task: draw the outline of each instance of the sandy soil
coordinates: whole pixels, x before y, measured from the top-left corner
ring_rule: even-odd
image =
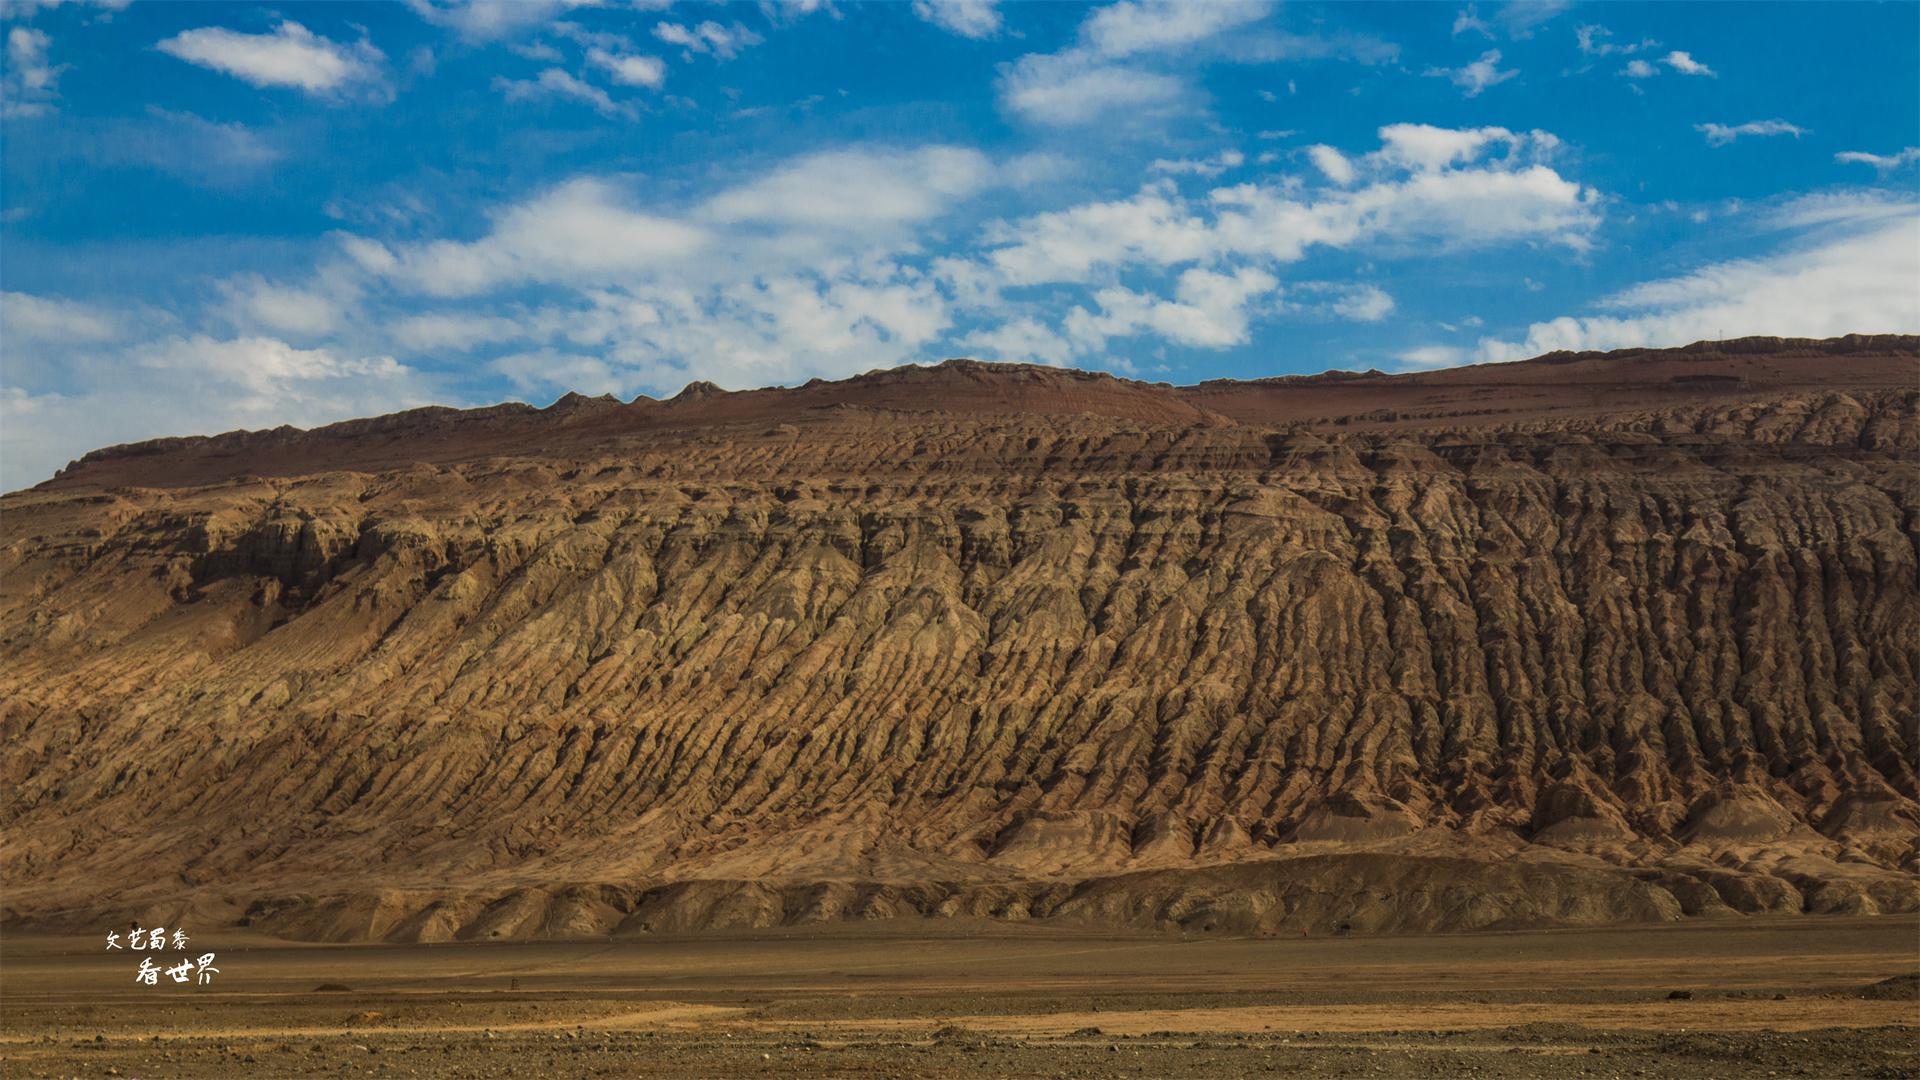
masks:
[[[790,932],[631,941],[386,947],[301,945],[254,937],[197,937],[194,951],[217,949],[221,974],[209,987],[135,984],[136,957],[99,951],[95,939],[7,937],[0,959],[1,1052],[7,1077],[424,1076],[1245,1076],[1908,1076],[1920,1074],[1920,1000],[1861,996],[1861,987],[1920,967],[1920,920],[1811,918],[1627,929],[1420,936],[1245,940],[1077,934],[1053,928],[908,922]]]

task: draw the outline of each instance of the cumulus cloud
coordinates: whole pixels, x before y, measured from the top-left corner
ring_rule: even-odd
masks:
[[[1021,317],[970,333],[961,339],[959,344],[969,355],[979,359],[1009,362],[1039,363],[1055,366],[1067,365],[1073,358],[1073,345],[1034,317]]]
[[[1592,313],[1533,323],[1520,340],[1482,339],[1476,347],[1426,346],[1399,356],[1410,367],[1444,366],[1464,362],[1520,359],[1552,351],[1678,346],[1700,340],[1752,335],[1823,338],[1849,333],[1914,333],[1920,328],[1920,205],[1903,199],[1841,197],[1804,201],[1782,209],[1771,218],[1775,226],[1812,228],[1785,248],[1768,256],[1709,264],[1685,275],[1643,283],[1599,300]]]
[[[1324,145],[1316,145],[1308,148],[1308,155],[1315,167],[1331,182],[1344,187],[1353,182],[1356,176],[1355,168],[1345,155],[1335,148]]]
[[[666,67],[663,61],[656,57],[613,51],[596,46],[588,49],[586,57],[588,63],[607,72],[616,83],[631,86],[641,86],[657,89],[665,83]]]
[[[1768,119],[1748,122],[1732,126],[1718,123],[1701,123],[1693,126],[1704,135],[1709,145],[1718,146],[1728,145],[1743,136],[1767,137],[1783,135],[1791,135],[1797,138],[1808,131],[1782,119]]]
[[[283,20],[271,33],[248,34],[221,27],[190,29],[158,43],[157,49],[178,59],[224,73],[258,87],[288,87],[319,95],[337,94],[380,83],[383,54],[366,41],[343,45],[314,34],[298,23]]]
[[[1273,5],[1263,0],[1219,0],[1207,3],[1187,3],[1176,0],[1124,0],[1094,10],[1082,25],[1081,36],[1088,46],[1103,57],[1122,58],[1143,53],[1186,47],[1267,17]]]
[[[1510,244],[1550,245],[1585,251],[1602,214],[1599,194],[1558,174],[1547,162],[1560,143],[1548,133],[1399,124],[1380,129],[1381,148],[1355,158],[1334,150],[1320,156],[1331,184],[1311,191],[1292,178],[1214,188],[1202,197],[1187,196],[1170,180],[1151,182],[1130,198],[1092,202],[1000,223],[985,231],[985,250],[974,259],[943,259],[934,268],[962,309],[990,310],[1027,302],[1007,292],[1075,284],[1089,289],[1091,302],[1071,309],[1056,331],[1028,315],[967,339],[996,352],[1058,357],[1062,341],[1078,356],[1097,355],[1111,338],[1151,335],[1188,348],[1223,348],[1248,341],[1251,321],[1288,310],[1361,321],[1382,320],[1396,308],[1393,298],[1378,286],[1319,282],[1299,285],[1300,302],[1280,303],[1277,268],[1304,259],[1312,249],[1446,251]],[[1164,273],[1173,282],[1170,295],[1135,283]]]
[[[1080,126],[1115,112],[1161,113],[1191,97],[1186,83],[1175,76],[1106,63],[1092,54],[1075,51],[1058,54],[1031,54],[1003,68],[999,85],[1002,102],[1014,114],[1033,122],[1054,126]]]
[[[1235,257],[1295,262],[1310,248],[1406,243],[1462,248],[1514,242],[1542,242],[1583,251],[1600,219],[1599,194],[1563,177],[1545,163],[1559,142],[1547,132],[1514,133],[1503,128],[1448,129],[1399,123],[1380,129],[1381,148],[1355,161],[1341,154],[1348,186],[1364,174],[1370,183],[1306,195],[1285,184],[1244,184],[1216,189],[1200,200],[1186,198],[1168,182],[1149,184],[1131,198],[1096,202],[1035,215],[989,229],[984,264],[1001,285],[1017,287],[1050,282],[1085,282],[1113,268],[1203,263]]]
[[[331,333],[342,328],[346,315],[345,307],[339,299],[319,290],[270,282],[257,276],[246,276],[222,284],[230,319],[238,325],[250,328],[258,326],[299,337],[311,338]]]
[[[753,181],[723,191],[705,204],[704,216],[720,222],[767,222],[859,231],[925,220],[947,210],[954,201],[976,192],[993,180],[995,168],[986,156],[975,150],[942,145],[906,150],[859,148],[812,153],[790,162]]]
[[[1345,318],[1361,322],[1378,322],[1395,310],[1396,304],[1392,296],[1376,286],[1364,285],[1345,290],[1331,305],[1333,312]]]
[[[1718,77],[1708,66],[1693,59],[1688,52],[1676,50],[1668,53],[1662,60],[1667,66],[1684,75],[1710,77]]]
[[[697,377],[735,388],[790,382],[808,375],[842,376],[914,359],[951,327],[951,308],[930,279],[915,271],[887,262],[844,262],[797,272],[689,286],[660,280],[587,292],[585,309],[573,308],[550,318],[572,350],[520,352],[511,372],[525,387],[557,390],[571,388],[583,370],[568,366],[568,355],[592,356],[606,366],[595,386],[623,394],[642,389],[666,393]]]
[[[997,0],[913,0],[912,9],[919,18],[952,33],[971,39],[984,39],[997,35],[1001,29],[1003,21]]]
[[[560,185],[500,214],[488,235],[471,243],[441,240],[389,247],[360,237],[344,241],[346,251],[359,265],[408,289],[438,296],[469,296],[511,284],[611,281],[665,266],[702,248],[709,238],[701,227],[632,209],[624,193],[606,181],[587,177]]]
[[[1628,78],[1641,79],[1658,76],[1660,72],[1656,66],[1642,59],[1633,59],[1621,70],[1620,74]]]
[[[6,336],[15,343],[99,344],[120,339],[126,333],[121,321],[113,312],[93,305],[11,291],[0,293],[0,325],[4,325]]]
[[[1444,77],[1462,89],[1465,97],[1471,98],[1476,97],[1487,89],[1518,76],[1518,70],[1498,68],[1502,55],[1499,49],[1490,49],[1483,53],[1477,60],[1457,68],[1429,67],[1424,74],[1430,77]]]
[[[1226,274],[1198,267],[1181,272],[1171,300],[1119,286],[1102,289],[1093,294],[1098,311],[1077,307],[1068,314],[1063,325],[1077,352],[1092,353],[1104,348],[1109,339],[1148,333],[1178,345],[1218,349],[1244,344],[1250,339],[1250,304],[1278,289],[1278,279],[1264,270],[1245,266]]]

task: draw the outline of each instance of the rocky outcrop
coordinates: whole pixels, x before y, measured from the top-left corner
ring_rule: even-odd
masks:
[[[589,935],[912,915],[1047,918],[1210,932],[1439,929],[1790,912],[1885,912],[1917,908],[1920,348],[1909,338],[1623,356],[1616,384],[1594,382],[1607,357],[1552,358],[1408,384],[1356,375],[1391,387],[1393,418],[1271,419],[1284,382],[1179,389],[1041,369],[960,364],[778,391],[688,393],[667,403],[571,398],[548,410],[427,411],[316,432],[228,436],[90,456],[54,483],[0,500],[0,810],[8,919],[86,927],[107,912],[234,923],[327,940]],[[1547,386],[1546,371],[1580,372],[1576,401],[1500,411]],[[1801,361],[1823,365],[1819,386],[1793,384]]]

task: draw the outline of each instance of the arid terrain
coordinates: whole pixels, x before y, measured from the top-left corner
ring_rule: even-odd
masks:
[[[1910,917],[1777,917],[1598,930],[1253,940],[1070,931],[967,920],[896,922],[609,942],[456,943],[434,946],[302,946],[245,936],[197,939],[219,950],[221,974],[211,986],[135,986],[132,960],[90,938],[8,940],[0,1051],[8,1077],[444,1076],[1227,1077],[1239,1076],[1726,1077],[1911,1077],[1920,1067],[1920,986],[1912,950],[1920,925]]]
[[[44,485],[0,499],[0,806],[8,927],[85,934],[131,918],[329,942],[614,938],[923,916],[1253,937],[1593,925],[1920,910],[1915,762],[1920,519],[1920,340],[1854,337],[1823,343],[1755,339],[1655,352],[1583,354],[1409,376],[1340,375],[1179,388],[1081,372],[960,362],[738,394],[696,384],[669,402],[567,398],[547,409],[427,410],[322,429],[182,439],[97,451]]]
[[[668,402],[567,398],[546,409],[425,410],[336,426],[164,441],[95,452],[39,487],[0,498],[0,864],[5,880],[1,1042],[8,1076],[1645,1076],[1910,1076],[1920,1069],[1920,806],[1915,776],[1920,520],[1920,339],[1854,338],[1830,342],[1745,341],[1397,376],[1370,373],[1179,388],[1070,371],[962,362],[742,394],[696,385]],[[220,963],[211,984],[143,986],[103,933],[134,921],[187,929]]]

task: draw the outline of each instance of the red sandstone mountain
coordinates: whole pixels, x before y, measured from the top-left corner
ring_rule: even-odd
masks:
[[[1320,925],[1414,929],[1918,907],[1920,338],[1856,337],[1823,342],[1756,339],[1399,375],[1347,374],[1175,387],[1056,369],[963,362],[734,394],[696,384],[669,401],[566,398],[549,408],[429,409],[327,427],[167,440],[94,452],[38,488],[0,497],[0,822],[8,920],[90,929],[107,915],[252,924],[293,936],[339,939],[596,934],[909,914],[987,914],[1247,932]]]

